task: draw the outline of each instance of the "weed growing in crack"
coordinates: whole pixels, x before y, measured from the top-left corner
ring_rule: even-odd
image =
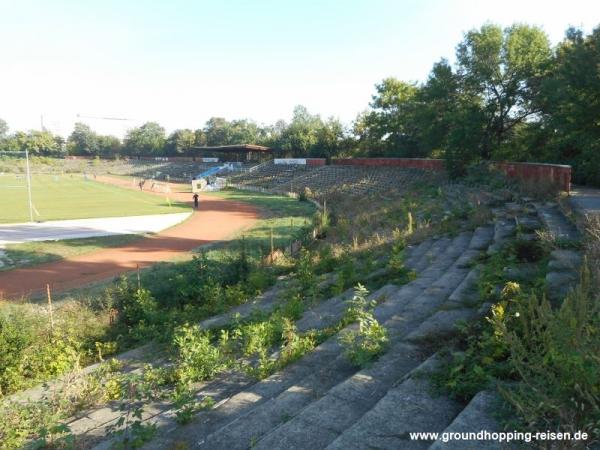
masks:
[[[112,436],[116,439],[112,447],[116,449],[130,449],[141,448],[144,443],[152,439],[156,432],[156,425],[143,422],[144,404],[149,401],[155,399],[156,388],[153,384],[148,382],[138,375],[130,375],[122,377],[122,391],[124,395],[120,402],[119,407],[121,415],[115,423],[107,426],[107,434]]]
[[[358,323],[358,329],[351,329],[344,331],[340,337],[340,341],[345,348],[345,354],[352,363],[358,367],[364,368],[368,366],[380,355],[385,351],[388,343],[388,339],[387,330],[377,321],[373,315],[373,309],[376,301],[367,299],[368,293],[367,289],[363,286],[358,284],[355,290],[355,294],[345,315],[345,321]]]
[[[194,392],[188,385],[178,384],[172,396],[173,403],[175,408],[175,419],[178,424],[185,424],[191,422],[195,414],[200,411],[209,409],[213,407],[215,403],[214,399],[210,396],[206,396],[200,401],[198,401]]]

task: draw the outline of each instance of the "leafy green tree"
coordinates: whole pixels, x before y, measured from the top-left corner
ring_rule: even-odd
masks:
[[[1,140],[7,137],[9,129],[9,127],[6,121],[0,118],[0,140]]]
[[[120,139],[114,136],[110,135],[98,135],[98,151],[99,155],[108,157],[113,156],[118,154],[122,151],[123,147]]]
[[[267,138],[267,131],[252,121],[244,119],[229,121],[223,118],[213,117],[207,121],[203,131],[205,145],[212,146],[244,144],[262,144],[266,142]]]
[[[587,36],[577,29],[568,29],[565,40],[557,47],[554,71],[544,82],[541,94],[538,99],[543,115],[542,125],[539,129],[542,135],[537,138],[544,150],[544,158],[549,161],[566,163],[574,165],[574,178],[576,182],[600,185],[600,71],[600,26]]]
[[[503,30],[498,25],[486,24],[479,29],[468,31],[457,49],[458,74],[462,80],[464,92],[481,99],[481,107],[486,120],[484,138],[479,144],[480,156],[487,159],[493,156],[493,152],[507,139],[515,126],[539,114],[540,110],[534,101],[540,89],[542,81],[547,74],[550,67],[552,53],[547,35],[540,29],[529,25],[516,24]]]
[[[388,78],[376,85],[376,94],[372,97],[371,110],[359,116],[355,125],[354,131],[358,138],[360,148],[371,156],[419,156],[417,137],[418,133],[417,126],[414,119],[414,114],[417,107],[415,100],[419,88],[414,84],[401,81],[394,78]]]
[[[189,153],[191,147],[195,144],[196,136],[193,130],[187,129],[179,129],[172,132],[167,139],[166,144],[166,153],[170,155],[179,155]]]
[[[23,151],[27,150],[30,154],[47,156],[56,155],[63,155],[64,139],[61,137],[53,134],[49,131],[45,130],[41,131],[31,129],[28,133],[18,131],[6,138],[3,146],[6,151]]]
[[[240,120],[235,120],[230,123],[230,129],[229,144],[261,144],[264,140],[263,132],[259,126],[255,123],[245,119]]]
[[[159,156],[164,154],[165,146],[165,129],[155,122],[147,122],[140,127],[134,128],[128,131],[125,138],[125,147],[129,154],[138,155],[144,155]]]
[[[455,114],[459,106],[459,101],[462,93],[460,79],[446,60],[442,59],[434,65],[426,82],[418,91],[415,98],[417,105],[414,112],[414,119],[418,135],[419,154],[425,156],[441,156],[448,145],[448,137],[456,118]]]
[[[206,144],[206,135],[203,129],[196,129],[194,132],[194,145],[199,146],[205,146]]]
[[[321,126],[316,131],[317,142],[311,151],[309,156],[316,157],[333,158],[331,157],[341,156],[350,152],[352,144],[342,123],[337,119],[330,117],[327,121],[321,122]]]
[[[99,136],[86,124],[78,122],[74,124],[74,129],[67,141],[69,153],[75,155],[97,155],[99,150]]]
[[[274,125],[263,130],[264,141],[275,148],[282,150],[288,155],[296,157],[323,157],[328,158],[349,152],[352,145],[348,134],[340,121],[332,117],[325,121],[318,115],[311,114],[306,107],[299,105],[294,108],[292,121],[288,124],[283,121],[279,121]]]
[[[282,131],[276,144],[277,147],[287,152],[295,157],[306,157],[310,155],[311,151],[316,145],[318,141],[317,130],[322,126],[322,122],[319,116],[310,114],[306,107],[299,105],[294,108],[292,121]]]
[[[213,146],[228,145],[231,141],[231,136],[232,132],[230,123],[225,118],[217,117],[211,117],[206,123],[204,130],[204,134],[206,137],[206,145]]]

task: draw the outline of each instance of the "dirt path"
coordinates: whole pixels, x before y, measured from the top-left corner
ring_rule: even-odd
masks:
[[[46,289],[46,283],[50,284],[53,292],[58,292],[100,281],[137,268],[150,266],[154,263],[172,259],[201,245],[230,238],[235,232],[252,226],[259,216],[256,208],[244,203],[201,196],[200,201],[200,210],[196,212],[187,220],[182,223],[148,238],[142,238],[122,247],[106,249],[55,262],[0,273],[0,298],[13,298],[40,292]],[[191,203],[191,193],[175,192],[183,186],[171,184],[172,191],[169,195],[171,200]],[[104,176],[96,180],[131,189],[135,188],[130,181]],[[165,193],[155,193],[164,197]]]

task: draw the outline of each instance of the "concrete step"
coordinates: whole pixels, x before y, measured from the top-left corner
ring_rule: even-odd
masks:
[[[311,404],[290,420],[283,423],[258,441],[253,448],[262,449],[284,448],[289,449],[317,449],[325,447],[357,420],[383,397],[397,380],[422,362],[423,356],[416,347],[400,343],[394,346],[371,367],[360,371],[331,389],[327,394]]]
[[[426,268],[436,261],[439,256],[444,253],[447,247],[451,244],[452,241],[453,240],[447,237],[443,237],[434,241],[427,251],[425,251],[421,257],[415,262],[414,266],[414,270],[418,272],[422,272]]]
[[[405,261],[405,266],[411,269],[415,269],[418,262],[424,254],[430,250],[435,241],[432,239],[427,239],[415,246],[409,246]]]
[[[160,437],[149,443],[143,448],[156,449],[168,448],[175,442],[188,442],[194,447],[203,442],[206,438],[237,418],[241,417],[261,404],[280,395],[284,391],[317,372],[326,370],[327,367],[340,368],[341,345],[334,339],[330,339],[322,344],[298,361],[288,366],[281,371],[253,384],[218,403],[213,409],[198,413],[191,423],[182,426],[164,427],[160,431]]]
[[[449,308],[456,307],[458,308],[468,306],[474,306],[480,303],[480,299],[477,284],[482,268],[481,266],[476,266],[470,270],[468,274],[447,299],[446,306]]]
[[[354,296],[354,288],[350,288],[339,295],[331,298],[325,301],[305,312],[301,318],[296,323],[296,327],[299,332],[305,332],[314,329],[323,329],[337,324],[343,317],[346,312],[350,302]],[[372,293],[368,297],[369,300],[374,300],[378,303],[386,302],[388,298],[392,298],[393,294],[400,288],[392,284],[387,284]]]
[[[168,448],[178,442],[187,442],[191,447],[216,448],[247,448],[255,445],[264,448],[283,448],[275,442],[286,442],[285,447],[300,448],[321,448],[329,444],[373,406],[377,400],[387,398],[394,382],[418,365],[424,359],[417,346],[401,341],[408,334],[418,329],[421,324],[438,311],[472,271],[471,262],[488,243],[492,234],[491,227],[479,227],[474,233],[464,232],[453,238],[440,238],[411,251],[415,265],[424,267],[417,279],[403,286],[386,285],[369,296],[379,302],[373,313],[390,332],[391,349],[369,368],[356,372],[344,358],[337,336],[332,337],[303,358],[258,383],[243,377],[227,386],[227,381],[233,374],[222,374],[223,378],[200,387],[198,398],[209,395],[218,401],[212,410],[199,412],[190,425],[177,426],[171,405],[159,403],[149,405],[143,416],[159,426],[159,437],[144,447],[153,449]],[[354,290],[350,289],[339,296],[331,298],[308,311],[296,324],[300,332],[332,326],[342,317]],[[112,442],[106,439],[97,448],[108,448]],[[306,432],[307,427],[323,428],[322,432]],[[314,439],[317,447],[306,446],[307,439]],[[286,436],[287,441],[276,441],[281,434]],[[419,388],[420,380],[409,381]],[[329,421],[326,427],[321,427],[323,421]]]
[[[477,228],[474,233],[471,241],[469,245],[469,250],[477,250],[481,251],[486,249],[490,244],[493,238],[494,234],[494,227],[490,225],[491,226],[482,226]]]
[[[473,397],[469,403],[454,419],[450,425],[442,431],[448,435],[456,433],[461,433],[468,437],[468,433],[475,433],[475,439],[467,439],[455,440],[439,439],[432,444],[429,448],[431,450],[504,450],[516,448],[518,446],[487,439],[477,439],[477,433],[484,431],[491,433],[503,431],[501,426],[492,414],[499,409],[500,399],[497,393],[493,391],[481,391]]]
[[[241,305],[235,307],[224,313],[213,316],[201,321],[198,325],[203,329],[208,329],[221,328],[226,326],[237,318],[243,318],[247,317],[257,310],[266,313],[271,312],[279,303],[279,297],[284,292],[288,285],[287,280],[281,280],[262,294]]]
[[[339,396],[338,392],[350,392],[349,396],[360,397],[359,389],[349,381],[348,385],[353,388],[341,387],[344,383],[334,388],[325,396],[290,421],[271,433],[256,444],[258,448],[272,448],[277,442],[281,442],[284,448],[323,448],[342,430],[350,425],[365,409],[354,403],[347,405],[348,397]],[[397,313],[383,323],[390,332],[392,341],[399,342],[395,347],[396,349],[415,348],[398,340],[402,334],[415,327],[426,313],[433,310],[430,304],[424,308],[423,297],[435,298],[440,304],[463,279],[468,271],[451,266],[446,274],[432,286],[434,290],[429,292],[413,284],[404,286],[385,303],[374,311],[380,321],[389,316],[394,307]],[[457,240],[453,245],[458,249],[464,249],[470,241],[470,236],[466,235]],[[391,357],[394,352],[388,352],[376,363],[385,366],[386,357]],[[368,379],[373,383],[380,383],[375,375]],[[380,387],[381,396],[386,385],[382,380]],[[378,396],[370,391],[370,399],[375,400]],[[358,373],[354,378],[364,376],[364,371]],[[395,375],[399,376],[406,372],[395,371]],[[421,289],[422,295],[413,295]],[[415,305],[412,311],[410,305]],[[397,332],[401,329],[403,333]]]
[[[201,442],[209,448],[219,448],[227,446],[248,446],[250,441],[254,442],[257,436],[264,434],[268,431],[270,424],[276,424],[294,416],[292,404],[297,406],[296,411],[300,410],[302,405],[310,400],[315,400],[314,395],[311,399],[311,392],[318,392],[317,386],[311,383],[318,381],[318,376],[301,380],[308,386],[313,386],[307,389],[306,395],[296,393],[297,387],[293,384],[287,388],[276,398],[271,398],[268,403],[254,402],[244,414],[229,417],[229,422],[224,422],[221,428],[215,427],[208,429],[204,423],[194,428],[193,436],[197,436],[200,440],[195,441],[198,446]],[[408,297],[407,292],[422,293],[424,287],[411,286],[407,285],[399,288],[393,285],[387,285],[370,295],[371,297],[380,298],[385,300],[375,308],[375,316],[382,316],[381,312],[385,307],[390,313],[389,305],[399,303],[398,308],[402,308],[402,295],[397,295],[401,290],[406,300]],[[315,325],[323,325],[322,318],[328,315],[336,315],[338,310],[343,312],[344,308],[340,308],[350,296],[351,291],[347,291],[341,298],[336,298],[319,306],[319,314],[314,314],[314,310],[299,321],[299,329],[307,329]],[[471,237],[470,235],[457,236],[446,248],[454,256],[467,247]],[[395,360],[395,352],[389,352],[381,358],[378,366],[385,370],[391,370],[387,362],[390,358]],[[437,266],[441,268],[446,267],[451,263],[451,258],[445,254],[444,257],[436,260]],[[411,355],[406,348],[414,348],[402,343],[402,355]],[[333,337],[324,344],[336,345],[337,337]],[[414,320],[409,323],[413,328],[418,325]],[[244,391],[240,394],[245,400],[248,394]],[[288,426],[287,422],[280,427],[292,426],[293,418]],[[200,414],[205,416],[212,415],[212,411]],[[326,400],[319,400],[315,403],[322,405]],[[383,324],[392,327],[394,321]],[[307,410],[311,408],[313,403],[309,403]],[[225,429],[231,429],[231,433],[226,433]],[[414,361],[413,356],[409,356],[410,361]],[[160,444],[154,444],[156,448],[160,448]],[[341,389],[336,386],[332,391],[336,393],[335,389]],[[448,282],[450,280],[444,280],[440,283]],[[448,294],[443,290],[439,290],[444,294]],[[237,437],[231,442],[233,435]],[[181,439],[185,437],[182,431]],[[173,436],[168,440],[172,442]],[[283,374],[281,379],[286,379]],[[325,397],[329,398],[330,392]],[[359,374],[359,378],[365,374]],[[222,413],[219,417],[225,417]],[[256,419],[262,416],[262,420]],[[345,372],[339,371],[340,375]],[[380,382],[384,382],[384,377]],[[186,442],[190,441],[186,437]]]
[[[431,391],[431,387],[427,379],[427,375],[438,367],[439,361],[435,355],[428,359],[415,370],[393,387],[368,411],[325,448],[329,450],[356,449],[424,449],[431,445],[430,441],[410,440],[410,432],[442,432],[452,421],[462,409],[462,405],[448,397],[435,395]]]
[[[256,407],[208,435],[201,441],[197,442],[196,448],[217,449],[244,449],[256,446],[252,444],[271,430],[288,421],[310,403],[320,398],[332,387],[352,374],[355,370],[344,355],[340,354],[332,363],[321,368],[293,385],[277,396],[261,403]]]
[[[490,256],[491,255],[498,252],[514,234],[516,230],[516,223],[514,218],[508,218],[504,219],[500,219],[496,220],[494,227],[493,243],[488,247],[487,252]]]
[[[552,235],[557,239],[565,241],[578,241],[582,238],[581,234],[576,227],[563,213],[556,204],[542,204],[536,203],[535,206],[541,220]]]

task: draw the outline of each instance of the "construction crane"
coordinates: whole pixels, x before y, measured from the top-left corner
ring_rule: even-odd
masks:
[[[102,120],[108,120],[125,121],[129,121],[133,119],[114,117],[110,117],[92,116],[82,115],[78,113],[77,116],[79,118],[95,119]]]

